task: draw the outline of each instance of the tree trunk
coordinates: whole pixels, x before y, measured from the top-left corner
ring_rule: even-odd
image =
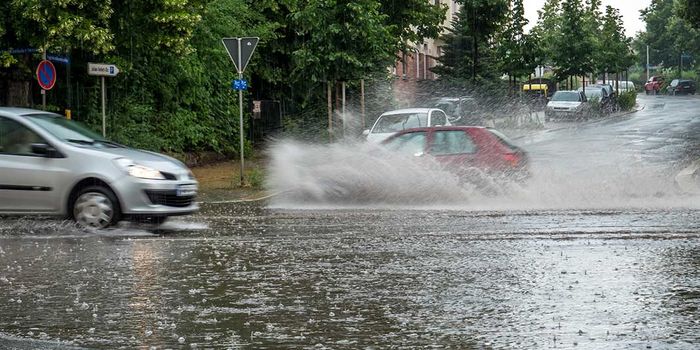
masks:
[[[328,130],[329,142],[333,142],[333,120],[332,97],[332,84],[334,84],[334,82],[328,81],[327,84],[327,92],[328,124]]]

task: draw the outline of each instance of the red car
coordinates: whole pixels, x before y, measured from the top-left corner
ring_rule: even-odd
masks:
[[[449,169],[461,173],[461,171],[475,168],[480,169],[488,173],[503,174],[514,174],[520,177],[528,177],[528,157],[526,152],[514,144],[503,134],[490,128],[471,126],[451,126],[447,127],[429,127],[409,129],[396,133],[382,143],[389,150],[418,156],[429,155]]]
[[[647,95],[651,93],[656,94],[658,94],[661,89],[664,82],[664,78],[659,76],[653,76],[649,78],[649,79],[645,84],[645,91]]]

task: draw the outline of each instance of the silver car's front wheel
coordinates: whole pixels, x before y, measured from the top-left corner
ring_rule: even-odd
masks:
[[[81,226],[89,228],[100,229],[106,228],[116,222],[119,214],[116,202],[107,192],[101,189],[87,189],[80,192],[75,201],[73,207],[73,217],[77,223]]]

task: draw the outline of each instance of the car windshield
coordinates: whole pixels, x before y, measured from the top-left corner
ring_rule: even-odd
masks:
[[[40,127],[56,137],[68,142],[84,145],[91,145],[101,147],[121,147],[118,144],[111,142],[77,122],[49,114],[32,114],[25,117],[30,120]]]
[[[580,97],[578,93],[576,92],[570,92],[558,91],[560,92],[556,92],[552,98],[552,101],[577,102],[580,102]]]
[[[428,117],[427,113],[404,113],[398,114],[384,115],[380,117],[376,125],[372,131],[372,133],[391,133],[400,131],[411,128],[424,127],[428,126]]]

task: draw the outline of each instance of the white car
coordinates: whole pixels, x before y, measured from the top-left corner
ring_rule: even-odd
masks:
[[[381,143],[395,133],[406,129],[422,127],[443,126],[452,126],[444,111],[434,108],[413,108],[411,109],[404,109],[385,112],[376,120],[371,129],[362,132],[370,143]]]
[[[545,112],[545,121],[561,118],[562,119],[577,119],[583,116],[586,111],[587,103],[587,96],[581,91],[557,91],[553,96],[550,102],[546,105]]]

